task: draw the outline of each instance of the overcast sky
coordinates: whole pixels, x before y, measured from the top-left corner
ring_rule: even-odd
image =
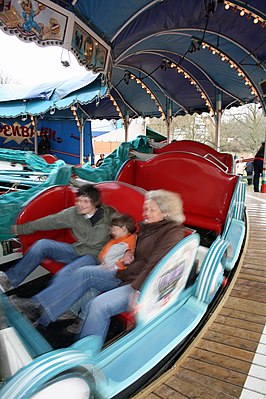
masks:
[[[84,76],[87,73],[84,67],[81,67],[76,60],[72,53],[60,47],[48,46],[42,48],[33,43],[25,43],[15,37],[4,33],[0,29],[0,73],[9,76],[13,81],[17,81],[22,84],[39,84],[45,82],[50,82],[68,79],[72,77]],[[70,66],[66,68],[61,64],[61,59],[69,61],[70,56]]]

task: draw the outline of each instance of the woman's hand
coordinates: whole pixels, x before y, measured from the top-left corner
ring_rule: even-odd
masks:
[[[134,255],[132,251],[128,250],[127,250],[124,255],[123,260],[122,264],[123,263],[125,265],[129,265],[134,259]]]
[[[139,309],[138,299],[140,294],[141,293],[137,290],[134,290],[131,297],[129,301],[129,311],[135,315]]]

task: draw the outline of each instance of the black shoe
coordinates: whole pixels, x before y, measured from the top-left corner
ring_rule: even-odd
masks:
[[[28,321],[34,322],[40,317],[41,313],[41,305],[33,300],[29,298],[22,298],[15,296],[17,295],[13,295],[9,297],[9,299],[11,303],[23,316],[27,317]]]
[[[67,331],[72,334],[79,334],[81,331],[82,327],[84,323],[84,320],[79,318],[75,320],[74,323],[73,323],[66,328]]]

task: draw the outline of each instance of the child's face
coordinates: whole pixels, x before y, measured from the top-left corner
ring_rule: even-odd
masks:
[[[128,234],[128,231],[126,227],[125,226],[119,227],[121,226],[111,226],[111,235],[113,239],[117,239],[122,237]]]

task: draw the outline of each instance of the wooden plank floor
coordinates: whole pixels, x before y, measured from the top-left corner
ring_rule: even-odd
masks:
[[[162,399],[202,399],[219,398],[261,399],[266,398],[266,330],[265,326],[266,316],[266,194],[248,192],[246,201],[248,220],[248,241],[245,247],[238,272],[234,278],[232,287],[202,333],[188,350],[171,369],[139,394],[135,398]]]

